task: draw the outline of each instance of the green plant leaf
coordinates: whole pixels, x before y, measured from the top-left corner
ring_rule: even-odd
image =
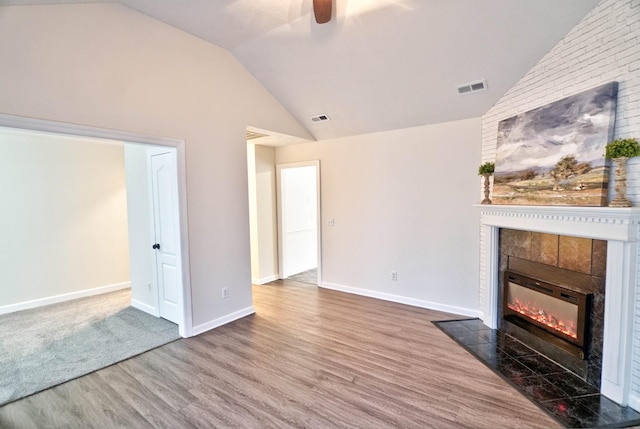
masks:
[[[626,139],[617,139],[613,141],[606,145],[605,150],[606,150],[605,157],[607,159],[611,159],[623,157],[632,158],[640,155],[640,146],[636,138],[630,138]]]
[[[492,174],[494,172],[495,164],[491,162],[485,162],[484,164],[480,165],[478,171],[478,175],[488,174]]]

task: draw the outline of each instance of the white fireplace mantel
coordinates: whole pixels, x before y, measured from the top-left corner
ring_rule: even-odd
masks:
[[[640,208],[578,207],[552,206],[521,206],[499,205],[475,205],[480,208],[483,225],[491,225],[506,228],[520,229],[524,226],[530,231],[544,232],[605,240],[630,241],[636,241],[640,238],[638,234],[638,226],[640,222]]]
[[[607,241],[607,261],[605,295],[605,307],[601,393],[620,404],[640,408],[640,398],[631,392],[631,373],[633,366],[640,367],[640,362],[633,362],[633,335],[634,317],[640,317],[634,314],[634,300],[637,281],[638,259],[638,241],[640,237],[640,208],[576,207],[552,206],[475,205],[480,211],[480,221],[484,239],[482,248],[480,293],[482,319],[486,325],[494,329],[498,327],[499,228],[506,228],[603,240]]]

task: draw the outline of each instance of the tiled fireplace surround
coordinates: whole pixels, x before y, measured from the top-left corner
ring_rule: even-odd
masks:
[[[500,233],[499,289],[501,297],[504,297],[505,285],[504,273],[507,269],[571,290],[592,295],[592,305],[587,307],[588,322],[585,333],[588,340],[584,358],[579,357],[562,348],[553,345],[546,340],[518,326],[504,320],[504,308],[499,305],[501,329],[583,378],[590,384],[599,388],[601,382],[602,346],[604,315],[607,241],[535,232],[501,228]]]
[[[481,214],[482,244],[480,266],[480,288],[481,318],[487,327],[496,329],[499,325],[500,266],[499,233],[502,228],[600,240],[607,240],[604,320],[602,356],[601,393],[621,405],[629,405],[637,410],[640,410],[640,399],[632,389],[632,368],[640,368],[640,361],[634,361],[633,344],[634,321],[640,325],[640,314],[635,314],[635,300],[638,277],[638,255],[640,235],[640,208],[573,207],[555,206],[524,206],[478,205]]]

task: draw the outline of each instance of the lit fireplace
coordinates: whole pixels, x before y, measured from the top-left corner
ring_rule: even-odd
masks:
[[[505,271],[505,290],[503,302],[503,313],[505,319],[583,359],[588,346],[586,337],[589,307],[591,295],[582,293],[536,279],[511,271]]]
[[[639,279],[640,255],[640,207],[625,208],[546,206],[485,205],[478,204],[481,226],[481,247],[479,297],[481,304],[480,317],[489,328],[498,329],[502,323],[509,327],[509,322],[501,321],[505,313],[503,303],[505,282],[503,269],[511,269],[507,258],[501,254],[500,230],[505,229],[587,238],[606,241],[606,278],[602,277],[604,285],[598,284],[591,290],[584,290],[594,294],[591,305],[596,311],[590,311],[593,325],[589,327],[588,349],[584,352],[591,354],[577,373],[589,381],[600,380],[600,390],[603,395],[619,404],[629,404],[635,409],[640,410],[640,392],[633,380],[640,372],[640,355],[633,351],[634,326],[640,322],[640,313],[635,310],[637,283]],[[550,282],[564,285],[560,278],[555,278]],[[572,344],[558,336],[548,334],[567,344]],[[524,329],[511,323],[514,332]],[[534,271],[518,271],[534,277]],[[531,245],[521,251],[532,251]],[[513,316],[519,314],[508,308]],[[552,359],[558,362],[558,356],[554,355]]]
[[[509,298],[508,307],[524,316],[535,321],[571,337],[577,340],[577,334],[575,320],[577,316],[577,311],[571,311],[576,317],[565,317],[553,315],[559,313],[553,313],[548,310],[545,310],[545,306],[540,306],[528,299],[524,302],[517,298]],[[512,296],[515,288],[511,288]]]

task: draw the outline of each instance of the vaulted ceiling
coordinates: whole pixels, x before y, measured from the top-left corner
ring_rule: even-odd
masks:
[[[311,0],[107,0],[119,3],[227,49],[283,104],[317,140],[444,122],[481,116],[597,4],[598,0],[335,0],[334,15],[330,23],[318,25],[313,17]],[[92,0],[0,0],[0,5],[23,4],[82,3]],[[486,79],[487,90],[459,96],[457,85]],[[314,122],[309,118],[319,114],[327,114],[330,121]]]

